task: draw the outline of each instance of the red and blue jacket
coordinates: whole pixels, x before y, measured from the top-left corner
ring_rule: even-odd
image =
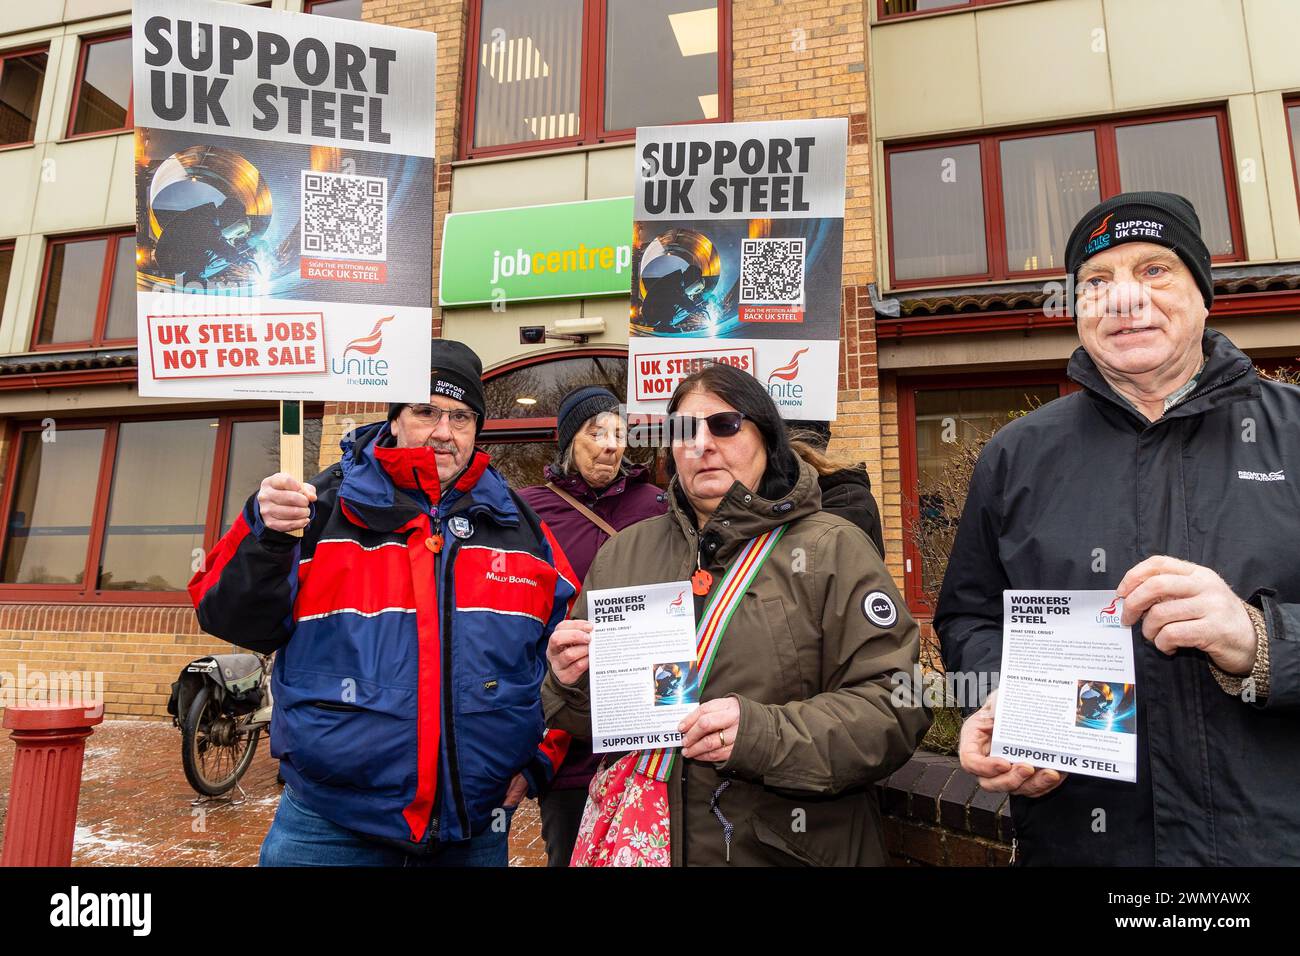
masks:
[[[433,449],[394,447],[388,424],[368,425],[341,443],[343,459],[311,481],[318,492],[310,523],[300,539],[265,527],[254,494],[189,587],[203,629],[227,641],[262,653],[278,652],[273,671],[272,755],[280,758],[283,777],[307,806],[336,824],[377,837],[413,843],[461,841],[489,830],[514,775],[524,773],[532,794],[548,782],[563,757],[562,744],[545,738],[540,694],[550,633],[567,615],[579,585],[551,532],[478,450],[454,486],[440,493]]]

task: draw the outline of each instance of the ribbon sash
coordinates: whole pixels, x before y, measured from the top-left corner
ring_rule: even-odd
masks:
[[[695,666],[698,672],[698,687],[702,691],[710,672],[724,633],[741,600],[787,527],[783,525],[753,539],[746,544],[705,606],[697,631],[697,648]],[[670,775],[679,748],[660,748],[641,751],[637,764],[637,772],[657,781],[666,781]]]

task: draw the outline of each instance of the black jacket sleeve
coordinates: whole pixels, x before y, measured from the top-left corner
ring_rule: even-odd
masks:
[[[934,619],[934,626],[939,636],[944,664],[949,673],[961,672],[993,675],[1001,669],[1003,591],[1011,586],[999,557],[998,544],[1001,525],[1001,504],[987,447],[976,466],[947,566]],[[975,701],[962,701],[968,712],[975,709]],[[987,685],[980,679],[979,686],[995,687],[997,682],[990,677]]]

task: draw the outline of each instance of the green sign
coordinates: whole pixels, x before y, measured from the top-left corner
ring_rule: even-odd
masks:
[[[633,216],[632,197],[617,198],[449,214],[445,221],[441,258],[439,301],[442,306],[460,306],[543,299],[572,298],[630,293]]]

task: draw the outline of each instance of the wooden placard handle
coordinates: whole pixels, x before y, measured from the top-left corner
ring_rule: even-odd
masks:
[[[280,401],[280,471],[289,475],[301,483],[304,479],[303,408],[303,401]],[[301,537],[303,533],[302,528],[289,533],[296,537]]]

